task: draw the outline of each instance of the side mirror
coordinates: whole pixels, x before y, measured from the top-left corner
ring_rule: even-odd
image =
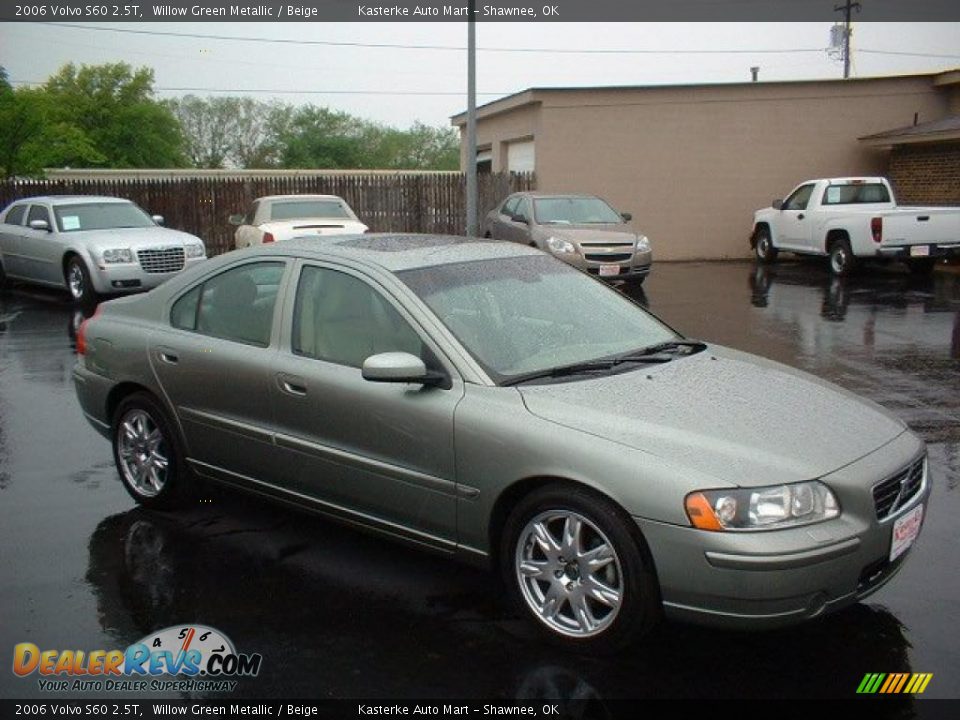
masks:
[[[511,220],[519,223],[528,224],[529,222],[528,218],[522,214],[511,214]]]
[[[29,221],[29,227],[34,230],[50,232],[50,226],[48,221],[40,219]]]
[[[624,222],[630,222],[632,219],[632,214],[628,212],[621,213],[621,215]]]
[[[777,210],[781,210],[783,206],[783,202],[782,199],[775,199],[772,203],[771,207]]]
[[[242,214],[233,214],[229,216],[228,220],[231,225],[238,226],[242,225],[245,216]]]
[[[164,216],[160,215],[152,215],[151,217],[154,222],[158,225],[163,226],[165,221]]]
[[[366,380],[374,382],[405,383],[413,383],[427,385],[435,385],[440,384],[446,379],[442,373],[428,370],[423,360],[409,353],[403,352],[386,352],[367,357],[362,366],[362,377]]]

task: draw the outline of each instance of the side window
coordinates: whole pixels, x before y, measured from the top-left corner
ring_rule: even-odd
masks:
[[[800,187],[789,196],[783,204],[782,210],[805,210],[808,204],[814,188],[814,184],[809,184]]]
[[[22,225],[27,205],[21,204],[13,207],[7,212],[4,221],[5,224],[14,225]]]
[[[29,212],[27,220],[28,225],[35,220],[42,220],[48,222],[48,227],[52,228],[51,220],[47,208],[41,205],[32,205]]]
[[[530,203],[527,198],[521,198],[516,211],[516,214],[528,220],[531,218],[531,212]]]
[[[261,262],[248,264],[223,272],[192,289],[176,301],[171,311],[171,324],[175,327],[233,341],[265,347],[269,344],[275,304],[285,265],[281,262]]]
[[[308,266],[303,269],[297,291],[293,317],[292,348],[295,354],[357,368],[371,355],[392,351],[407,352],[425,359],[428,365],[433,365],[427,359],[428,352],[419,336],[392,305],[375,289],[360,279],[339,271]]]
[[[509,217],[516,212],[516,209],[520,201],[520,197],[514,197],[507,200],[503,207],[501,213]]]

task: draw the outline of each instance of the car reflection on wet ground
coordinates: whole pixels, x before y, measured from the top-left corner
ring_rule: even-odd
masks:
[[[73,340],[80,317],[60,294],[17,290],[0,295],[0,589],[0,653],[25,640],[44,648],[121,649],[150,632],[179,623],[201,623],[223,630],[241,651],[263,654],[260,676],[240,681],[232,697],[535,698],[594,700],[628,697],[850,697],[866,672],[933,672],[924,697],[960,697],[960,661],[953,642],[960,615],[960,568],[952,519],[960,511],[960,276],[942,272],[922,281],[891,269],[838,282],[816,263],[783,263],[769,268],[735,263],[659,264],[644,288],[623,289],[687,335],[767,356],[838,383],[897,412],[929,442],[934,490],[923,534],[901,575],[865,603],[799,627],[764,633],[726,632],[676,624],[662,625],[652,636],[622,655],[601,660],[566,654],[536,640],[525,623],[503,611],[489,575],[318,519],[216,488],[203,491],[193,509],[172,515],[134,508],[116,477],[108,445],[83,420],[72,391]],[[37,681],[0,671],[0,697],[39,697]]]

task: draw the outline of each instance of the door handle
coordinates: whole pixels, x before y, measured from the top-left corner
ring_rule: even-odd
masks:
[[[178,355],[165,351],[160,351],[160,360],[168,364],[177,364],[179,361]]]
[[[307,395],[307,388],[305,383],[300,377],[288,376],[280,373],[277,377],[279,388],[286,394],[297,397],[303,397]]]

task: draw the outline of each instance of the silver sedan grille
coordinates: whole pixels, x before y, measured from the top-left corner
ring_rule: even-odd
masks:
[[[177,272],[183,269],[185,262],[185,252],[183,247],[174,247],[159,249],[144,249],[137,252],[138,261],[143,271],[152,274],[159,274]]]

